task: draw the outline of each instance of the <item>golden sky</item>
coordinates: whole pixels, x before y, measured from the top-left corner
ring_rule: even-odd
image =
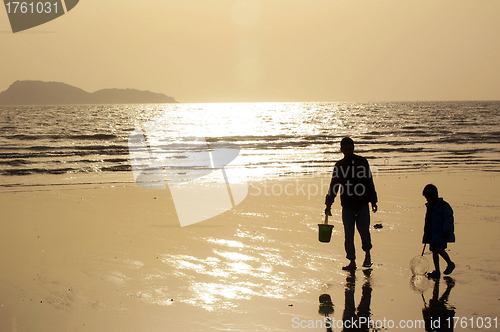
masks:
[[[334,101],[467,100],[500,100],[500,0],[171,0],[82,0],[73,10],[55,20],[16,35],[11,32],[6,10],[0,7],[0,92],[16,80],[36,80],[65,82],[91,92],[104,88],[133,88],[165,93],[181,102]]]

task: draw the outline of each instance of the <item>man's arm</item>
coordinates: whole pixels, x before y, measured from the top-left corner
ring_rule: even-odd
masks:
[[[326,204],[325,213],[326,215],[331,216],[331,206],[333,203],[337,194],[338,188],[340,184],[339,178],[337,172],[337,165],[335,165],[331,181],[329,188],[329,190],[325,198],[325,206]]]
[[[367,180],[367,189],[369,200],[372,205],[372,210],[374,213],[378,211],[378,204],[377,206],[378,199],[374,184],[373,177],[368,161],[366,159],[366,166],[368,169],[369,178]]]

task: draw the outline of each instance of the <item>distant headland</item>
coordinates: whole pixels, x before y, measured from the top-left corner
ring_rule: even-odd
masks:
[[[26,81],[16,81],[6,90],[0,93],[0,105],[50,105],[73,104],[121,104],[144,103],[176,103],[175,99],[164,94],[147,91],[142,91],[134,89],[104,89],[91,93],[85,91],[81,89],[64,83],[56,82],[49,82],[25,80]]]

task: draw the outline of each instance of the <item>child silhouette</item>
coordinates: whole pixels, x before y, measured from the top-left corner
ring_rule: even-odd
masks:
[[[435,270],[427,275],[430,278],[440,278],[439,256],[443,257],[448,265],[444,272],[445,275],[451,274],[455,267],[449,256],[445,251],[448,242],[455,242],[453,210],[450,205],[438,196],[438,190],[436,186],[432,184],[427,184],[422,192],[427,201],[426,205],[427,209],[425,219],[423,242],[430,244],[430,250],[432,251]]]

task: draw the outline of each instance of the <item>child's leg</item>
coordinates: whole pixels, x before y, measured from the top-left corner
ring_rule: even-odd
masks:
[[[455,266],[454,262],[452,262],[448,254],[443,249],[441,253],[440,251],[439,253],[447,263],[447,266],[445,270],[444,269],[444,274],[447,275],[451,274],[455,268]]]
[[[439,260],[439,252],[435,251],[433,251],[433,260],[435,268],[435,271],[438,273],[440,273]]]
[[[447,252],[443,250],[439,252],[439,255],[445,260],[448,265],[448,266],[453,264],[453,263],[450,258]]]
[[[433,263],[434,261],[435,270],[432,272],[427,274],[427,277],[430,278],[435,279],[440,277],[439,262],[439,255],[437,251],[433,250],[435,248],[431,248],[433,255]]]

